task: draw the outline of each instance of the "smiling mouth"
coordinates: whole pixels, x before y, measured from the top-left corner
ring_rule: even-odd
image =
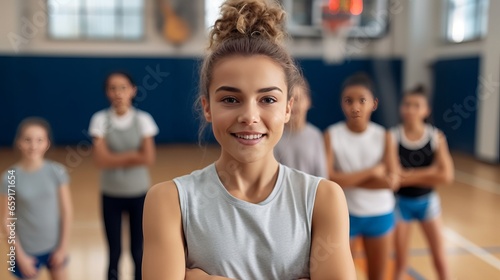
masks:
[[[231,135],[237,138],[245,140],[255,140],[260,139],[266,135],[267,134],[243,134],[231,133]]]

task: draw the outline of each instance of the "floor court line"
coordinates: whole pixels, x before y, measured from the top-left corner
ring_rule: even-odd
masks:
[[[494,256],[486,250],[478,246],[472,242],[451,229],[446,227],[444,229],[444,234],[447,239],[455,243],[472,254],[499,270],[500,270],[500,260]]]
[[[454,255],[471,254],[470,252],[463,248],[447,248],[446,250],[446,254],[449,255]],[[421,248],[419,249],[411,249],[410,251],[410,255],[413,256],[426,256],[431,254],[430,250],[426,248]],[[499,253],[500,253],[500,246],[494,246],[488,247],[479,247],[481,248],[487,252],[492,254]]]
[[[474,175],[469,173],[458,170],[455,169],[455,181],[469,185],[494,194],[500,195],[500,184],[497,183]]]
[[[409,275],[415,280],[426,280],[425,278],[414,269],[410,267],[407,271],[408,275]]]

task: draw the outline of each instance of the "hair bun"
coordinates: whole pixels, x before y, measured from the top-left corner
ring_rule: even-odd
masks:
[[[278,44],[282,42],[286,34],[284,30],[285,24],[285,11],[275,2],[270,2],[267,0],[227,0],[222,5],[219,19],[216,21],[210,34],[210,44],[209,49],[214,49],[221,43],[227,40],[239,38],[252,38],[256,37],[269,40]]]

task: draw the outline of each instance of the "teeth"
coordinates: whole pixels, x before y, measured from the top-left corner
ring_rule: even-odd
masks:
[[[237,137],[243,139],[247,140],[251,140],[258,139],[262,137],[262,134],[246,135],[242,135],[236,134]]]

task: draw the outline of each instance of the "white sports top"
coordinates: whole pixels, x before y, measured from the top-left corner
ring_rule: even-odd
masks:
[[[366,130],[361,133],[356,133],[349,130],[345,122],[339,122],[327,128],[330,138],[331,146],[335,156],[335,167],[338,171],[348,173],[361,171],[372,167],[381,162],[383,158],[385,149],[385,129],[381,126],[372,122],[369,123]],[[370,216],[375,216],[387,214],[393,211],[395,202],[393,191],[389,189],[370,189],[354,186],[350,186],[344,189],[349,210],[350,215],[365,217]]]

